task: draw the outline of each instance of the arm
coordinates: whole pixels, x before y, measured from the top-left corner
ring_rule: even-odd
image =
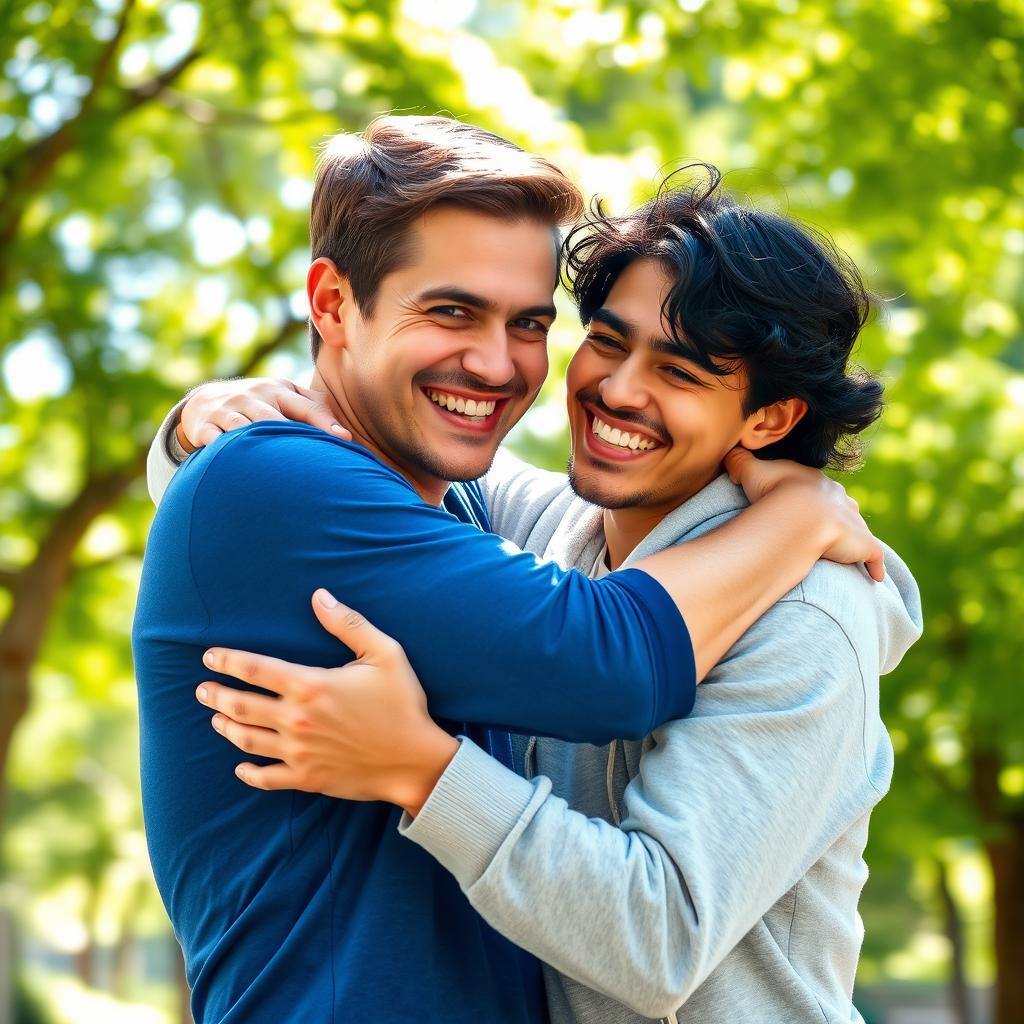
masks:
[[[876,580],[883,576],[881,549],[842,487],[812,469],[787,462],[763,462],[737,449],[726,460],[734,481],[742,484],[754,506],[711,535],[640,561],[636,566],[660,584],[670,596],[688,626],[699,681],[753,622],[805,576],[820,556],[841,562],[866,561]],[[262,419],[298,419],[345,437],[324,397],[283,380],[218,381],[198,389],[182,408],[181,432],[201,445],[238,426]],[[523,543],[538,518],[563,491],[560,475],[540,471],[504,453],[481,484],[490,511],[498,516],[494,532]],[[151,450],[151,492],[158,501],[161,483],[154,478],[174,464],[164,454],[175,417],[172,409]]]
[[[740,940],[879,797],[866,773],[860,721],[865,711],[857,660],[845,635],[828,616],[808,606],[787,602],[779,604],[709,679],[693,716],[684,723],[671,723],[655,733],[656,744],[641,760],[639,775],[626,790],[621,828],[578,814],[552,794],[546,778],[528,782],[499,765],[466,740],[415,820],[404,819],[403,831],[454,873],[473,905],[492,926],[563,973],[651,1018],[674,1014]]]
[[[642,736],[658,721],[687,714],[694,696],[693,660],[684,623],[663,589],[643,572],[626,572],[599,582],[534,558],[422,501],[406,480],[362,449],[305,426],[267,423],[233,433],[191,460],[160,508],[166,524],[191,524],[190,565],[210,620],[207,643],[333,667],[349,658],[308,611],[310,595],[322,586],[403,641],[438,717],[593,742],[624,734]]]

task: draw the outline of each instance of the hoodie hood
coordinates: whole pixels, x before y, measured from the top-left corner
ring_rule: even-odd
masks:
[[[859,600],[858,616],[865,613],[873,617],[876,629],[879,675],[893,671],[907,651],[921,636],[923,624],[919,589],[906,563],[890,548],[883,544],[887,577],[881,584],[872,582],[862,568],[821,561],[792,593],[829,609],[848,604],[851,599]],[[744,492],[724,473],[663,519],[626,559],[621,568],[628,567],[640,559],[687,539],[693,539],[721,525],[749,505]],[[851,594],[851,573],[857,573],[861,582],[856,586],[857,596]]]

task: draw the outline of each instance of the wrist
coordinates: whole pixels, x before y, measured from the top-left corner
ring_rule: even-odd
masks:
[[[395,794],[391,802],[403,808],[412,818],[417,816],[459,749],[459,741],[435,725],[403,779],[399,780]]]
[[[840,533],[840,525],[835,514],[831,483],[826,477],[820,475],[815,481],[806,479],[783,481],[770,492],[777,497],[780,513],[799,539],[812,549],[815,558],[820,557],[836,540]]]

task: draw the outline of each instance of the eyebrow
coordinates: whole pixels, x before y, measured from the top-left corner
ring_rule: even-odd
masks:
[[[636,324],[621,317],[605,307],[601,307],[592,314],[591,320],[600,322],[611,328],[628,340],[633,340],[638,333]]]
[[[639,330],[636,324],[622,317],[605,307],[601,307],[592,314],[591,321],[598,321],[611,328],[627,340],[634,341],[639,334]],[[691,355],[678,343],[667,337],[650,337],[649,342],[650,349],[657,353],[683,359],[695,363]]]
[[[417,300],[420,305],[433,301],[447,299],[459,305],[463,305],[491,313],[497,312],[499,306],[494,300],[477,295],[457,286],[444,285],[421,293]],[[556,309],[552,303],[532,306],[516,312],[516,317],[548,317],[553,320],[556,316]]]

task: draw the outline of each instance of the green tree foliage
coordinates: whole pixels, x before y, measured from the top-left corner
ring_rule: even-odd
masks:
[[[1020,50],[1024,12],[1019,0],[730,0],[429,3],[425,0],[265,0],[212,3],[41,0],[0,9],[0,282],[0,516],[0,761],[33,698],[8,764],[7,867],[11,891],[55,892],[74,878],[84,887],[79,916],[95,942],[134,927],[124,897],[144,869],[134,767],[133,705],[128,626],[150,508],[141,478],[145,450],[161,415],[185,388],[208,377],[250,372],[301,373],[304,339],[301,291],[307,256],[306,207],[317,142],[386,110],[454,112],[549,154],[618,206],[650,194],[662,172],[695,157],[719,164],[735,188],[829,229],[855,257],[884,301],[881,319],[866,331],[859,359],[887,380],[890,407],[851,486],[880,534],[907,558],[923,587],[927,635],[882,690],[898,756],[894,789],[875,814],[870,860],[879,876],[865,894],[870,969],[943,920],[935,857],[953,864],[974,851],[984,856],[995,891],[992,935],[969,930],[971,977],[984,981],[988,948],[1000,967],[998,1022],[1024,1019],[1024,988],[1008,965],[1024,962],[1024,701],[1019,692],[1024,604],[1024,345],[1020,304],[1024,242],[1024,101]],[[560,326],[547,402],[517,435],[520,447],[557,467],[567,443],[557,424],[558,378],[577,334]],[[142,904],[146,921],[159,916],[151,893]]]

